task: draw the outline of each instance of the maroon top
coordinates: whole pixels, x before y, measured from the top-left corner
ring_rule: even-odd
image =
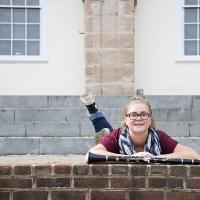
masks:
[[[119,155],[119,146],[118,142],[120,133],[121,133],[120,128],[113,130],[110,134],[104,137],[100,142],[100,144],[104,145],[104,146],[107,150],[108,151],[114,153],[118,153]],[[175,148],[178,143],[177,141],[173,139],[165,133],[162,131],[158,130],[157,132],[159,133],[160,141],[161,150],[161,154],[164,154],[173,153],[173,152]]]

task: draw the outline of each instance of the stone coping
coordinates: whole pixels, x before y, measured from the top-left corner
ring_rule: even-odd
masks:
[[[6,155],[0,156],[0,165],[13,164],[17,165],[18,164],[60,164],[85,164],[84,159],[84,155],[74,155],[71,154],[67,155]]]

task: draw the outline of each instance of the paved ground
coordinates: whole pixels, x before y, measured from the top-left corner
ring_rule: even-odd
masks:
[[[9,164],[47,164],[53,164],[57,163],[68,164],[84,164],[84,155],[10,155],[6,156],[0,156],[0,165]]]

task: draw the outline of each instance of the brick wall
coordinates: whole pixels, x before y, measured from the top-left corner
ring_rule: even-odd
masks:
[[[187,200],[200,199],[200,170],[199,166],[163,165],[125,165],[121,164],[111,165],[86,165],[82,164],[76,165],[61,164],[41,165],[0,165],[0,200],[7,200],[61,200],[65,199],[76,200],[147,200],[155,199],[153,200]]]
[[[97,95],[132,95],[134,91],[133,83],[134,79],[134,15],[135,0],[85,0],[85,47],[86,69],[86,85]]]

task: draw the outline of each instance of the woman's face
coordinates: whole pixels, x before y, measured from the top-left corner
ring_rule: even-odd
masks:
[[[151,124],[151,116],[149,111],[148,106],[142,103],[136,103],[131,105],[130,105],[127,111],[125,118],[125,122],[126,124],[129,128],[129,132],[134,134],[141,133],[147,133],[149,128]]]

